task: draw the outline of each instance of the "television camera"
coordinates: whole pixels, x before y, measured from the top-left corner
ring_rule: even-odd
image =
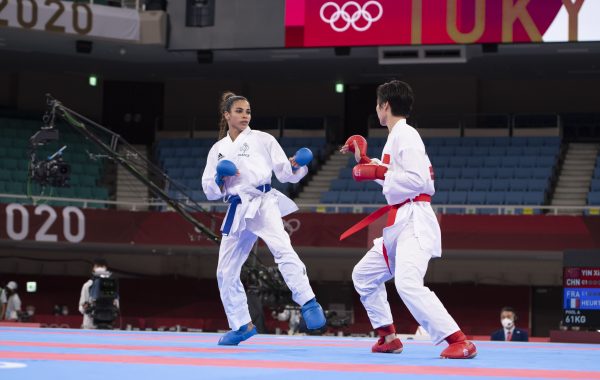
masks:
[[[119,289],[118,280],[112,277],[112,273],[108,271],[94,274],[92,278],[92,284],[89,289],[89,305],[84,312],[90,315],[93,320],[95,326],[99,329],[112,329],[114,322],[119,315]]]

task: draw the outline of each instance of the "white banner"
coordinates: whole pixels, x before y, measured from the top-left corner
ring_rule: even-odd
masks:
[[[89,37],[98,37],[121,40],[140,41],[140,18],[137,10],[95,5],[75,2],[55,0],[0,0],[0,27],[12,27],[22,29],[47,31],[47,32],[71,34]]]

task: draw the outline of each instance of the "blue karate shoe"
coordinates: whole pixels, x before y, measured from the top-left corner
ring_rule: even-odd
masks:
[[[243,325],[240,329],[236,330],[232,330],[228,332],[219,339],[218,345],[237,345],[241,342],[244,341],[257,334],[257,331],[254,325],[252,329],[248,330],[248,325]]]
[[[320,304],[316,300],[316,298],[313,298],[302,306],[301,309],[302,316],[306,323],[307,328],[311,330],[319,329],[323,327],[326,323],[326,319],[322,308]]]

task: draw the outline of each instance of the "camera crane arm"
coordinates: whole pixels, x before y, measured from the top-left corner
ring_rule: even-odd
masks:
[[[172,198],[162,189],[130,163],[128,158],[119,153],[116,149],[116,143],[121,137],[108,129],[78,113],[68,108],[47,93],[47,101],[52,113],[54,112],[68,123],[72,127],[82,134],[99,147],[111,158],[144,184],[156,196],[164,201],[186,220],[190,223],[210,241],[219,244],[221,237],[199,221],[178,202]],[[112,136],[111,146],[108,145],[86,127],[85,123],[88,123]],[[169,178],[164,172],[160,171],[161,175],[165,178]],[[52,120],[55,118],[53,114]]]

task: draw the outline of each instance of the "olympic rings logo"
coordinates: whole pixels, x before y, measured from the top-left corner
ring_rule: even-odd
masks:
[[[301,226],[301,222],[297,219],[291,219],[287,220],[283,220],[285,230],[287,231],[290,237],[294,234],[293,233],[299,230]]]
[[[378,1],[367,1],[362,7],[355,1],[349,1],[340,7],[337,3],[330,1],[320,7],[320,17],[322,21],[329,24],[334,31],[339,32],[343,32],[347,30],[352,26],[355,31],[362,32],[370,28],[372,24],[380,19],[383,14],[383,7]],[[328,17],[325,16],[325,12],[332,7],[334,12]],[[335,23],[341,18],[346,24],[340,27]],[[374,10],[373,7],[377,8],[376,16],[369,11],[370,6],[370,10]],[[366,23],[362,26],[360,26],[361,22],[357,23],[360,19],[364,19]]]

